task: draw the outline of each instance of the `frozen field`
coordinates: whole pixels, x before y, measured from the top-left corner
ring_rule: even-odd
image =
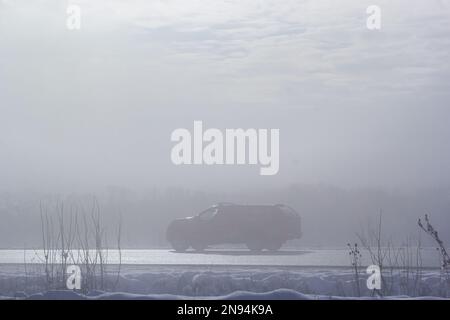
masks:
[[[209,249],[199,253],[191,251],[183,253],[178,253],[168,249],[157,249],[155,250],[122,250],[122,264],[139,265],[221,265],[264,266],[288,266],[321,267],[349,267],[350,263],[349,257],[347,249],[304,249],[300,250],[286,249],[273,253],[268,252],[252,253],[245,249]],[[43,253],[38,250],[0,250],[0,264],[23,264],[25,260],[28,263],[38,263],[42,262],[39,257],[43,257]],[[435,268],[439,266],[439,258],[438,254],[434,248],[421,249],[421,256],[422,266],[426,268]],[[109,250],[107,260],[111,264],[115,264],[119,263],[119,256],[117,251],[113,250]],[[363,251],[362,265],[367,265],[372,264],[367,253]],[[403,265],[405,262],[401,254],[396,257],[397,263]],[[414,255],[416,250],[410,249],[410,254]],[[415,263],[414,259],[410,259],[411,263]],[[407,253],[405,248],[404,256],[406,257]]]
[[[45,283],[45,276],[32,267],[25,273],[23,265],[8,264],[0,266],[0,298],[61,299],[184,299],[189,298],[202,299],[206,298],[223,299],[337,299],[360,298],[371,299],[375,298],[402,299],[434,299],[448,297],[449,288],[439,271],[434,270],[406,273],[402,272],[386,273],[384,296],[373,295],[366,287],[367,275],[362,272],[359,277],[360,292],[357,290],[354,272],[347,268],[276,267],[209,266],[175,266],[129,265],[123,266],[119,277],[113,265],[104,280],[112,286],[105,290],[95,290],[85,293],[62,290],[43,290]]]

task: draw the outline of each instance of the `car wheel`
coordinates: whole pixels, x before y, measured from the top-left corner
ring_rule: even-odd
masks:
[[[199,251],[200,252],[205,250],[206,246],[206,245],[200,243],[196,243],[191,245],[192,247],[195,251]]]
[[[250,249],[251,251],[258,252],[259,252],[263,250],[263,246],[260,243],[256,242],[250,242],[246,244],[249,250]]]
[[[174,250],[178,252],[182,252],[186,251],[189,247],[189,246],[186,242],[181,240],[179,240],[171,242],[171,244]]]
[[[269,242],[266,246],[266,249],[270,251],[277,251],[282,247],[283,243],[279,241],[274,241],[270,243]]]

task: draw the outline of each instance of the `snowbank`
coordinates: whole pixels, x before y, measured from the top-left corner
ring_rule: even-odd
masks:
[[[18,270],[6,270],[0,264],[0,298],[35,299],[203,299],[207,298],[218,299],[236,299],[240,300],[253,299],[353,299],[357,296],[355,275],[349,269],[316,269],[253,267],[238,267],[172,266],[124,266],[120,277],[111,272],[105,279],[110,289],[103,291],[95,291],[85,294],[64,290],[45,290],[45,278],[43,274],[37,273],[24,275]],[[386,299],[431,299],[450,296],[449,285],[438,270],[416,272],[386,274]],[[366,288],[366,274],[360,274],[359,284],[362,299],[374,299],[372,292]]]
[[[306,295],[290,289],[279,289],[268,292],[259,293],[244,291],[237,291],[228,295],[213,297],[206,296],[200,297],[183,296],[168,294],[152,294],[144,295],[119,292],[110,293],[102,292],[97,292],[93,294],[84,295],[73,291],[65,290],[57,290],[34,294],[15,299],[46,300],[167,300],[196,299],[201,300],[205,299],[226,300],[319,300],[335,300],[362,299],[360,300],[373,299],[373,297],[342,297],[334,296],[312,295]],[[394,296],[380,298],[379,296],[375,299],[418,300],[428,299],[432,300],[445,299],[437,297],[422,297]],[[11,299],[11,297],[4,297],[0,296],[0,299]]]

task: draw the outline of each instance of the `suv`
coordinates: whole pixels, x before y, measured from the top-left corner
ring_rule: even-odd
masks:
[[[282,205],[238,205],[226,203],[212,206],[195,216],[175,220],[168,226],[166,234],[168,240],[176,251],[184,251],[191,247],[199,252],[209,245],[228,243],[244,243],[251,251],[260,251],[264,249],[275,251],[281,248],[285,241],[301,237],[301,219],[298,213],[288,206]]]

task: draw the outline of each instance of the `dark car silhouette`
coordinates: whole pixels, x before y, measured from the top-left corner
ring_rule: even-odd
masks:
[[[168,226],[166,235],[169,242],[176,251],[184,251],[191,247],[197,250],[202,250],[211,245],[230,243],[235,244],[239,243],[246,244],[251,251],[260,251],[264,249],[275,251],[281,248],[285,241],[301,237],[301,219],[298,213],[288,206],[282,205],[239,205],[226,203],[215,205],[194,216],[175,220]]]

